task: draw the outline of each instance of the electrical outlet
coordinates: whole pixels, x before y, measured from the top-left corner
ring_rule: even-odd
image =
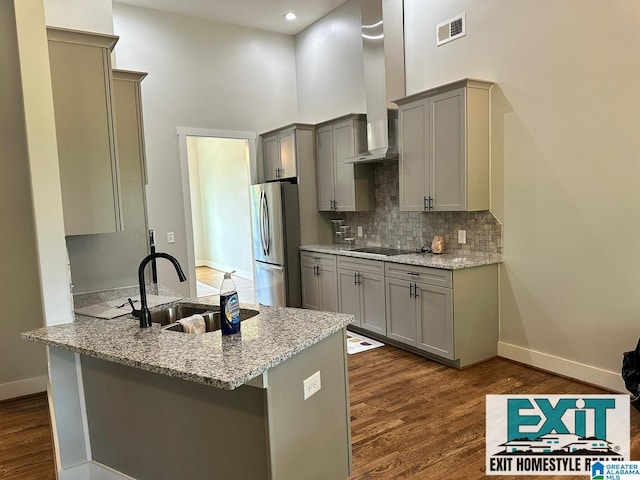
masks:
[[[321,388],[321,378],[320,371],[318,371],[303,381],[304,395],[304,400],[306,400],[313,395],[318,392]]]
[[[175,232],[167,232],[167,242],[171,244],[171,243],[175,243]]]
[[[358,226],[357,229],[357,233],[358,237],[362,237],[363,235],[363,231],[362,226]]]
[[[458,230],[458,244],[466,244],[466,230]]]

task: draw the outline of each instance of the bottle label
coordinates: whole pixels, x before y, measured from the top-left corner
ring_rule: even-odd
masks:
[[[222,333],[225,335],[240,332],[240,310],[238,296],[236,292],[226,295],[221,295],[222,317]]]

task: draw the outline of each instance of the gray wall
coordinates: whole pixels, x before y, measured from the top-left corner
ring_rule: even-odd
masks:
[[[636,51],[640,41],[638,2],[626,0],[541,1],[475,0],[406,0],[405,24],[408,94],[466,76],[497,81],[492,99],[492,211],[504,225],[504,263],[501,270],[500,303],[500,354],[603,385],[623,388],[619,373],[622,352],[633,348],[639,335],[640,257],[635,251],[635,240],[640,237],[639,159],[640,93],[636,80],[640,72],[640,58]],[[434,46],[435,25],[465,11],[467,36],[440,47]]]
[[[296,64],[298,107],[298,121],[315,124],[350,113],[362,113],[366,112],[364,81],[364,71],[360,19],[360,0],[349,0],[303,31],[296,36]]]
[[[513,359],[610,387],[623,389],[619,373],[622,352],[633,348],[638,337],[640,283],[636,279],[640,257],[633,253],[633,241],[640,236],[639,150],[640,94],[634,80],[640,73],[640,59],[634,49],[640,42],[637,3],[625,0],[604,3],[596,0],[574,1],[444,0],[405,0],[406,76],[408,94],[467,77],[496,81],[492,99],[492,213],[504,226],[504,263],[501,269],[501,296],[500,353]],[[307,121],[318,121],[349,109],[357,111],[360,104],[355,69],[358,61],[353,31],[336,27],[353,23],[357,3],[352,0],[335,11],[346,15],[342,24],[331,14],[296,37],[299,114]],[[440,47],[435,46],[435,25],[466,11],[467,36]],[[344,48],[334,40],[339,31],[344,37]],[[350,78],[338,77],[338,71],[351,74]]]
[[[188,261],[184,236],[185,224],[176,127],[182,127],[263,132],[295,121],[297,116],[296,92],[295,47],[293,37],[172,14],[114,3],[114,32],[121,37],[116,49],[117,68],[142,70],[149,73],[142,86],[149,181],[147,192],[149,226],[158,232],[158,249],[176,256],[183,265]],[[187,283],[179,284],[172,267],[166,262],[158,262],[159,278],[162,283],[186,295]],[[176,232],[176,244],[165,243],[167,231]]]
[[[44,325],[33,209],[23,101],[13,2],[3,0],[0,4],[0,103],[0,144],[2,148],[2,157],[0,163],[0,216],[5,226],[0,242],[0,262],[3,274],[0,278],[0,337],[2,341],[0,352],[0,400],[26,394],[45,389],[47,372],[45,351],[42,347],[22,341],[19,333]]]

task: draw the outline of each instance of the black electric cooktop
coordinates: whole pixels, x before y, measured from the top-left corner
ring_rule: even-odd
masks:
[[[361,247],[359,248],[351,249],[351,251],[366,253],[376,254],[388,256],[400,255],[412,253],[416,252],[412,250],[405,250],[396,248],[382,247]]]

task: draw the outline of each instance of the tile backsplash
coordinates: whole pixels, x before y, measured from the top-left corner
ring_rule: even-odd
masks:
[[[434,236],[438,235],[444,237],[445,253],[463,254],[469,252],[502,253],[502,226],[489,211],[469,212],[400,212],[399,207],[399,185],[398,162],[390,161],[374,165],[376,210],[368,212],[343,212],[334,214],[333,218],[343,218],[346,224],[351,226],[350,236],[355,236],[357,245],[372,245],[414,249],[423,246],[430,246]],[[467,244],[457,244],[457,230],[466,230]],[[363,237],[357,237],[357,226],[362,226]]]

